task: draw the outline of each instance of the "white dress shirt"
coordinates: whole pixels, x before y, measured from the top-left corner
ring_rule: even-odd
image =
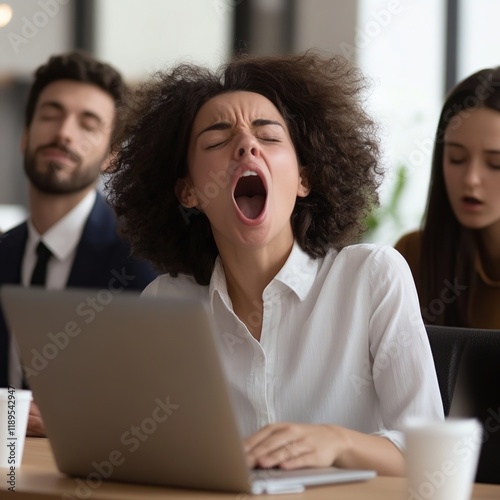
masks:
[[[47,265],[46,288],[54,290],[62,289],[66,286],[82,233],[96,199],[96,191],[92,190],[69,212],[41,236],[37,231],[29,218],[27,222],[28,228],[28,236],[25,251],[23,258],[21,277],[23,286],[29,286],[31,278],[37,260],[36,249],[41,240],[53,254]]]
[[[30,219],[27,221],[28,235],[22,262],[21,275],[21,284],[26,287],[30,286],[31,277],[37,261],[36,249],[39,242],[43,241],[46,246],[53,254],[47,265],[46,283],[45,288],[53,290],[65,289],[76,254],[78,244],[80,240],[86,223],[96,199],[96,191],[92,190],[70,211],[42,235],[37,232]],[[22,376],[17,346],[12,338],[10,345],[9,362],[9,384],[15,387],[21,387],[22,381]]]
[[[420,313],[417,295],[410,271],[404,258],[392,248],[365,244],[349,246],[339,252],[332,250],[322,259],[312,259],[295,244],[285,265],[264,290],[262,328],[260,342],[252,336],[243,322],[234,314],[221,261],[217,259],[209,286],[199,286],[191,276],[181,275],[176,278],[165,275],[159,277],[146,288],[144,295],[167,297],[198,297],[210,302],[220,336],[222,358],[227,377],[233,393],[233,402],[242,436],[248,436],[267,424],[276,422],[331,423],[366,433],[385,436],[401,449],[404,445],[400,428],[407,416],[421,416],[443,419],[443,409],[431,351]]]

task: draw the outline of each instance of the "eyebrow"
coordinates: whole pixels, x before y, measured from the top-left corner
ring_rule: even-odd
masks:
[[[445,141],[444,144],[446,146],[451,146],[458,147],[464,149],[465,149],[465,146],[461,145],[463,144],[447,141]]]
[[[467,148],[463,145],[462,144],[448,141],[445,141],[445,146],[452,146],[457,147],[462,149],[466,149]],[[487,149],[483,152],[490,154],[500,154],[500,150],[492,149]]]
[[[57,101],[46,101],[40,105],[40,109],[47,108],[45,107],[53,108],[59,111],[64,112],[65,110],[64,106],[60,103]],[[89,118],[93,119],[97,121],[102,125],[103,121],[100,116],[93,112],[88,110],[84,110],[82,114],[85,118]]]
[[[197,134],[196,139],[197,139],[204,133],[209,131],[220,130],[227,130],[232,126],[229,122],[221,121],[222,122],[217,122],[207,127],[201,131]],[[253,127],[260,127],[270,125],[278,125],[284,129],[283,125],[279,122],[273,120],[265,119],[257,119],[251,122]]]

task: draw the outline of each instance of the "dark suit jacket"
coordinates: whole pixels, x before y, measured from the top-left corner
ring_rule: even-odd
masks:
[[[82,234],[68,280],[67,287],[91,288],[122,288],[128,290],[141,291],[158,275],[148,262],[130,256],[130,246],[125,240],[118,236],[116,218],[112,209],[106,202],[102,196],[98,194]],[[23,223],[0,236],[0,286],[4,284],[21,284],[21,267],[28,234],[27,224]],[[0,306],[0,388],[8,385],[8,371],[9,337],[3,314]]]

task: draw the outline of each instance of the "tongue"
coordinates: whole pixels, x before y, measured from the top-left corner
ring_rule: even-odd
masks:
[[[247,196],[240,196],[236,198],[236,202],[241,212],[249,219],[254,219],[258,217],[262,211],[264,207],[265,201],[265,195],[256,195],[251,197]]]

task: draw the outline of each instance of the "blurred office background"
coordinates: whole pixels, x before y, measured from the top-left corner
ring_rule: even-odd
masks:
[[[371,87],[366,96],[366,106],[379,123],[386,177],[381,189],[382,206],[372,219],[379,226],[367,235],[368,240],[391,244],[403,233],[418,226],[424,210],[429,174],[432,142],[439,113],[446,91],[457,81],[476,70],[500,64],[497,26],[500,15],[500,1],[493,0],[22,0],[0,0],[0,230],[7,230],[25,215],[26,189],[18,143],[23,125],[23,112],[32,72],[52,54],[76,48],[85,49],[120,69],[130,83],[141,81],[154,71],[164,69],[180,61],[188,61],[216,67],[231,58],[236,50],[256,54],[296,53],[312,48],[331,54],[341,54],[355,62],[371,80]]]

